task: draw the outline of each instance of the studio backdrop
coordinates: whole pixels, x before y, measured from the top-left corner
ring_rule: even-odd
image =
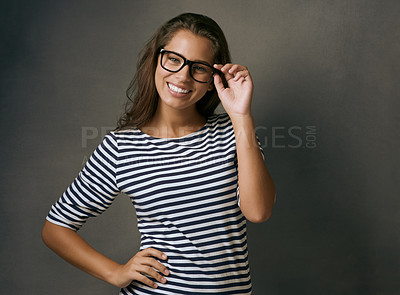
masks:
[[[264,224],[248,224],[248,238],[254,295],[325,294],[398,294],[400,270],[399,134],[400,2],[355,0],[343,1],[298,1],[294,0],[240,1],[236,0],[206,1],[119,0],[113,1],[2,1],[1,82],[0,94],[1,150],[0,248],[1,252],[0,294],[55,294],[59,295],[118,294],[118,289],[94,278],[62,261],[41,242],[41,226],[51,206],[73,180],[104,135],[116,127],[116,121],[122,113],[126,89],[135,72],[137,55],[150,36],[162,23],[183,12],[202,13],[215,19],[225,32],[234,62],[248,66],[254,81],[255,90],[252,108],[258,136],[265,152],[265,161],[276,183],[277,201],[271,218]],[[127,196],[121,194],[106,213],[87,222],[80,232],[96,249],[121,263],[125,262],[137,252],[139,243],[135,212]]]

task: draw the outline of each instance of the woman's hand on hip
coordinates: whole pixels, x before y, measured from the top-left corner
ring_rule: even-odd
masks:
[[[167,280],[166,280],[165,276],[169,276],[169,270],[162,264],[155,259],[166,260],[167,256],[162,252],[153,248],[148,248],[139,252],[134,256],[124,265],[120,265],[115,271],[113,275],[114,279],[114,285],[122,288],[128,286],[131,282],[135,280],[140,282],[148,286],[156,289],[158,285],[146,276],[149,276],[155,279],[159,282],[165,284]]]

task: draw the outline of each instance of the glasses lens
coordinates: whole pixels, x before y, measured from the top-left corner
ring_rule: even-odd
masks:
[[[164,52],[161,63],[164,68],[170,71],[179,71],[184,63],[184,62],[183,58],[171,52]]]
[[[200,82],[208,82],[213,74],[212,69],[210,66],[200,63],[193,63],[191,69],[192,77],[196,80]]]

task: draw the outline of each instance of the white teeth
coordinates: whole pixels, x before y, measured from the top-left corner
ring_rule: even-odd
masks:
[[[188,93],[189,91],[190,90],[183,89],[175,86],[169,83],[167,83],[169,88],[174,91],[180,93]]]

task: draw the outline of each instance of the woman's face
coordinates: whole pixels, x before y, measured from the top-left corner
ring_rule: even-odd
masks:
[[[200,83],[194,80],[190,75],[190,70],[187,64],[178,72],[170,72],[161,67],[160,62],[160,54],[155,73],[155,82],[156,88],[160,97],[159,104],[163,104],[163,107],[167,107],[176,110],[183,110],[187,111],[195,108],[195,104],[204,96],[207,91],[213,89],[212,81],[205,83]],[[205,62],[212,66],[214,62],[213,44],[210,40],[202,36],[198,36],[187,30],[178,30],[164,48],[166,50],[175,52],[192,61],[198,61]]]

